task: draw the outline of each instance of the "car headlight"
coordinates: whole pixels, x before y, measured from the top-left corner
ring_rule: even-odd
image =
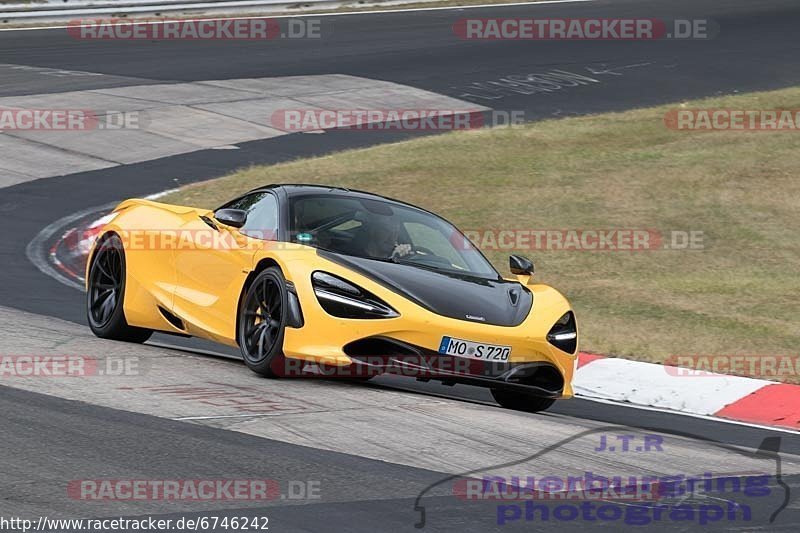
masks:
[[[553,345],[563,351],[571,354],[575,352],[577,348],[577,328],[574,313],[570,310],[560,318],[551,329],[547,335],[547,340]]]
[[[317,271],[312,274],[312,283],[316,297],[324,310],[330,315],[341,318],[360,319],[391,318],[399,316],[398,312],[375,295],[358,286],[326,272]]]

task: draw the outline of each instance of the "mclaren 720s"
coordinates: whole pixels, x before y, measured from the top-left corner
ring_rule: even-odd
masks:
[[[198,337],[238,347],[248,368],[268,377],[316,375],[362,380],[385,372],[421,379],[488,387],[501,406],[532,412],[545,410],[557,399],[570,397],[577,356],[577,323],[569,302],[555,289],[533,281],[533,264],[522,256],[510,256],[510,276],[505,279],[459,230],[437,215],[408,204],[366,192],[312,185],[271,185],[253,190],[212,211],[135,199],[124,201],[115,208],[92,248],[86,268],[87,311],[90,327],[98,337],[144,343],[154,331]]]

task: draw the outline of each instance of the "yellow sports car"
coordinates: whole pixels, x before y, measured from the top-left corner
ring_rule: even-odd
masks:
[[[547,409],[555,399],[573,396],[571,382],[576,363],[578,334],[575,316],[566,299],[555,289],[532,281],[533,265],[524,257],[510,256],[511,277],[504,279],[481,253],[450,223],[427,211],[402,202],[364,192],[313,185],[271,185],[248,192],[213,211],[136,199],[124,201],[113,211],[88,257],[86,276],[88,321],[98,337],[143,343],[155,331],[204,338],[240,348],[245,364],[257,373],[272,377],[315,375],[364,379],[387,372],[428,380],[490,387],[495,399],[505,407],[533,412]]]

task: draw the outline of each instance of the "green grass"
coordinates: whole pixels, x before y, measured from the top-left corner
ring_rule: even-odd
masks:
[[[535,260],[538,279],[559,288],[573,303],[582,328],[582,350],[658,362],[674,354],[737,354],[800,355],[800,274],[800,132],[692,132],[668,130],[662,116],[675,105],[616,113],[538,122],[521,127],[457,132],[271,166],[247,168],[221,179],[187,187],[165,198],[165,202],[211,207],[255,186],[273,182],[313,182],[364,189],[395,197],[434,210],[464,229],[594,229],[637,228],[703,231],[705,249],[691,251],[663,250],[630,252],[520,251]],[[800,109],[800,88],[719,98],[687,103],[687,107],[730,107],[740,109]],[[501,272],[507,272],[507,251],[487,253]]]

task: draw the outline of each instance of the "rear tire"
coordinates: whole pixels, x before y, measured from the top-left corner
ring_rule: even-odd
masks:
[[[103,238],[97,246],[92,259],[87,286],[87,317],[90,328],[97,337],[114,340],[137,343],[143,343],[153,334],[153,330],[129,326],[124,315],[124,299],[126,283],[126,268],[125,255],[122,241],[115,233]]]
[[[499,389],[492,389],[491,392],[493,397],[502,407],[515,410],[534,413],[543,411],[549,408],[555,403],[555,399],[544,398],[518,392]]]
[[[288,293],[284,276],[278,267],[269,267],[258,274],[250,285],[241,299],[237,332],[237,340],[246,366],[260,375],[271,378],[277,378],[286,376],[286,359],[282,351],[285,327],[288,314]]]

